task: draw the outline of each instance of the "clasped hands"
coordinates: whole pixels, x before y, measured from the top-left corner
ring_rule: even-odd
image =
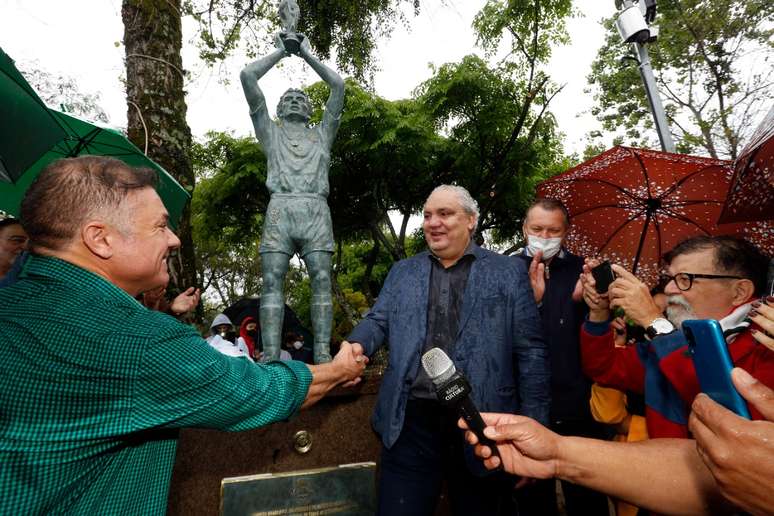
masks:
[[[357,385],[362,379],[362,375],[370,359],[365,355],[361,344],[357,343],[350,343],[346,341],[342,341],[339,351],[334,357],[332,363],[338,369],[345,380],[343,384],[344,387],[351,387]]]
[[[311,46],[308,38],[305,34],[301,33],[295,33],[301,40],[298,55],[303,58],[311,57]],[[283,51],[285,55],[282,57],[287,57],[294,54],[286,49],[284,42],[279,32],[275,34],[274,43],[276,48]]]

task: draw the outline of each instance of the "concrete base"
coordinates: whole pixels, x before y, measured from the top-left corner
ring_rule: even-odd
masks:
[[[372,375],[354,389],[337,389],[317,404],[288,422],[277,423],[261,429],[234,433],[209,430],[182,429],[170,488],[168,514],[190,516],[219,514],[221,480],[226,477],[305,470],[359,462],[378,461],[381,445],[370,424],[370,417],[375,403],[381,375]],[[294,449],[294,435],[302,429],[310,433],[312,438],[311,447],[307,453],[302,454]]]

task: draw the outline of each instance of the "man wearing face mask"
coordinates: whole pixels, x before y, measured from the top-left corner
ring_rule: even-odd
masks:
[[[311,350],[305,347],[304,346],[304,338],[302,334],[290,333],[286,335],[285,342],[287,350],[293,360],[301,361],[307,363],[312,363],[313,358]]]
[[[537,198],[528,209],[523,226],[524,237],[527,245],[518,255],[528,267],[531,286],[543,322],[544,336],[550,351],[551,377],[551,396],[550,427],[559,434],[589,437],[604,437],[604,428],[593,420],[589,405],[591,381],[583,375],[580,354],[579,331],[587,312],[578,279],[583,269],[583,259],[562,248],[570,226],[568,211],[559,200]],[[523,515],[557,515],[558,511],[554,480],[541,480],[518,491],[519,513]],[[570,516],[583,514],[608,515],[607,497],[602,494],[568,482],[561,482],[567,511]]]

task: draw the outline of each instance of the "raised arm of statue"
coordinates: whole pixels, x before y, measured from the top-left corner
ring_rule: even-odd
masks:
[[[330,135],[331,142],[338,127],[338,121],[342,112],[343,108],[345,93],[345,88],[344,81],[338,73],[324,64],[311,53],[311,47],[308,38],[304,37],[300,49],[300,55],[312,68],[328,85],[330,89],[330,94],[326,104],[326,116],[323,121],[323,125],[327,125],[325,119],[329,117],[333,123],[331,128],[334,134]]]
[[[284,57],[287,55],[281,40],[277,36],[275,43],[277,47],[274,51],[260,59],[246,66],[240,73],[240,78],[245,96],[248,103],[258,139],[264,143],[271,120],[268,114],[264,95],[258,84],[259,79],[262,77]]]

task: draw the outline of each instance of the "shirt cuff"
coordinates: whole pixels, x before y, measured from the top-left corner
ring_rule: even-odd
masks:
[[[610,321],[598,322],[590,321],[587,319],[584,323],[584,327],[585,331],[591,335],[596,336],[602,336],[609,332]]]
[[[288,361],[271,362],[275,365],[280,364],[289,369],[289,373],[293,375],[296,379],[295,386],[296,387],[293,393],[294,401],[294,409],[290,417],[295,416],[299,411],[301,406],[306,398],[308,391],[313,379],[312,373],[307,365],[303,362],[292,360]]]

